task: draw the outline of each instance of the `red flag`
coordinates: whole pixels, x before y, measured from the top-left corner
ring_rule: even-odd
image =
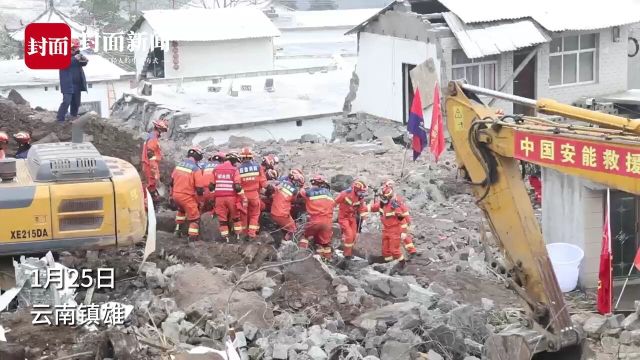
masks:
[[[607,204],[603,228],[602,245],[600,259],[599,278],[597,294],[597,309],[600,314],[610,314],[612,311],[612,299],[613,295],[612,290],[612,262],[610,240],[609,211],[609,191],[607,191]],[[638,260],[637,255],[635,260]]]
[[[431,124],[429,137],[430,143],[430,151],[434,154],[436,162],[437,162],[441,154],[445,148],[445,144],[443,128],[443,122],[440,103],[440,97],[439,86],[437,81],[435,85]]]
[[[640,248],[638,248],[634,261],[634,264],[638,271],[640,271]]]

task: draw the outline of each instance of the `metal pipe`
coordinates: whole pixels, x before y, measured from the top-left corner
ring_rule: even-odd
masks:
[[[460,83],[460,87],[465,90],[467,90],[477,94],[480,94],[496,98],[531,107],[536,109],[536,100],[531,99],[510,94],[488,89],[468,84]]]

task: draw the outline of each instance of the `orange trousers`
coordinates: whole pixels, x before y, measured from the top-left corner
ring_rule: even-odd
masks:
[[[199,218],[200,220],[199,204],[196,196],[192,194],[174,193],[172,198],[178,207],[175,220],[178,227],[187,220],[189,221],[189,228],[188,233],[190,238],[197,238],[199,234]]]
[[[299,244],[299,248],[308,248],[310,239],[314,241],[316,248],[316,252],[325,259],[332,259],[332,252],[331,241],[333,233],[333,229],[331,219],[329,219],[329,222],[311,219],[310,221],[305,224],[304,237]]]
[[[343,218],[339,217],[338,222],[342,232],[343,248],[343,252],[344,256],[352,256],[356,238],[357,230],[357,223],[355,217]]]
[[[240,234],[242,230],[242,224],[237,216],[236,205],[236,196],[227,196],[223,197],[217,197],[215,200],[215,213],[218,218],[220,232],[223,237],[228,237],[230,229],[229,226],[229,222],[233,221],[233,225],[234,233]]]
[[[261,203],[258,191],[254,192],[245,192],[248,202],[247,209],[247,213],[239,213],[241,223],[243,228],[243,233],[245,230],[249,237],[256,237],[259,230],[259,221],[261,210]]]
[[[401,232],[400,228],[396,229],[383,229],[382,236],[382,256],[384,257],[385,261],[400,260],[404,259],[401,248]]]

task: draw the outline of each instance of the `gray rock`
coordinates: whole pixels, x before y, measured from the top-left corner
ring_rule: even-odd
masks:
[[[351,321],[352,324],[358,327],[368,330],[368,328],[362,326],[362,322],[368,319],[379,321],[383,321],[387,323],[395,323],[400,318],[410,313],[414,313],[418,314],[418,310],[419,304],[412,302],[403,302],[399,303],[393,304],[362,314],[355,319]]]
[[[448,325],[461,331],[462,331],[466,338],[471,338],[478,341],[481,341],[490,335],[486,326],[487,322],[486,313],[476,311],[469,305],[464,305],[456,308],[449,313],[449,318]]]
[[[318,135],[312,134],[305,134],[301,136],[300,141],[302,143],[318,143],[320,142],[320,138]]]
[[[19,92],[14,89],[11,89],[7,96],[7,99],[12,101],[13,102],[17,105],[25,105],[29,106],[29,102],[26,101]]]
[[[437,308],[442,311],[442,312],[447,313],[458,307],[459,305],[457,302],[447,297],[440,299],[437,304]]]
[[[363,357],[363,360],[381,360],[376,356],[370,355]]]
[[[636,313],[640,315],[640,300],[636,300],[634,301],[634,305],[636,312]]]
[[[271,287],[263,287],[261,290],[261,296],[266,299],[270,298],[273,295],[274,291]]]
[[[610,329],[615,329],[620,328],[622,327],[622,323],[625,319],[624,315],[622,314],[614,314],[607,317],[607,327]]]
[[[357,328],[355,328],[349,333],[349,337],[354,340],[359,341],[361,341],[365,339],[365,336],[361,330]]]
[[[273,359],[286,360],[287,360],[288,356],[288,350],[289,346],[284,344],[276,343],[273,347],[273,356],[272,354]]]
[[[240,288],[247,291],[259,290],[264,287],[268,287],[272,288],[276,286],[274,280],[269,277],[266,271],[260,271],[244,279],[238,286]]]
[[[300,325],[307,326],[309,323],[310,325],[310,320],[308,316],[306,314],[302,313],[297,313],[292,315],[292,323],[295,325]]]
[[[625,330],[620,333],[619,338],[621,344],[628,345],[640,345],[640,330],[635,330],[631,331]]]
[[[325,337],[322,330],[318,325],[313,325],[315,326],[310,327],[308,331],[308,341],[311,346],[317,346],[322,347],[325,343]]]
[[[455,328],[445,325],[441,325],[437,327],[432,329],[428,333],[429,337],[434,340],[437,341],[448,349],[448,350],[453,352],[460,356],[464,356],[467,352],[467,347],[464,341],[464,337],[461,331],[457,331]]]
[[[161,324],[162,331],[165,337],[169,338],[176,344],[180,343],[180,327],[178,318],[170,316]]]
[[[236,338],[234,342],[234,345],[238,348],[248,347],[247,346],[247,340],[245,335],[244,332],[240,331],[235,333]]]
[[[377,334],[381,335],[387,332],[388,328],[386,321],[380,320],[378,320],[376,325],[375,330]]]
[[[356,326],[367,331],[373,330],[376,328],[377,324],[377,320],[373,319],[362,319]]]
[[[388,329],[385,335],[388,339],[394,340],[402,343],[406,343],[413,344],[418,343],[422,340],[417,336],[410,330],[402,330],[395,326]]]
[[[252,347],[248,349],[248,355],[251,360],[255,360],[258,359],[258,358],[263,351],[263,350],[258,347]]]
[[[407,343],[399,343],[401,342],[391,340],[384,343],[381,352],[380,360],[410,360],[410,353],[411,345]]]
[[[484,298],[481,299],[483,309],[486,311],[490,311],[494,309],[495,305],[494,301],[490,299]]]
[[[593,315],[585,321],[584,326],[583,324],[583,329],[586,334],[591,337],[598,338],[601,333],[606,330],[607,326],[607,320],[604,316],[598,315]]]
[[[330,331],[333,332],[337,332],[338,330],[337,321],[333,320],[327,320],[325,324],[325,328]]]
[[[418,303],[428,308],[432,307],[436,302],[440,299],[441,295],[424,288],[417,285],[409,285],[409,290],[407,295],[409,301],[413,302]]]
[[[467,356],[462,360],[480,360],[480,359],[474,356]]]
[[[312,346],[307,353],[313,360],[323,360],[327,359],[327,355],[321,348],[317,346]]]
[[[283,313],[278,315],[274,318],[274,322],[277,328],[279,329],[283,329],[288,328],[293,325],[293,317],[290,313],[284,312]]]
[[[351,175],[337,174],[339,175],[332,176],[330,180],[330,185],[332,190],[338,192],[340,192],[346,189],[350,188],[354,180],[354,179]]]
[[[467,347],[467,352],[471,354],[480,356],[482,354],[483,346],[483,345],[471,339],[467,338],[463,340],[465,341],[464,342]]]
[[[342,284],[340,284],[335,288],[337,293],[346,293],[350,290],[349,289],[346,285]]]
[[[433,350],[431,348],[427,354],[427,359],[430,360],[444,360],[444,359],[441,355]]]
[[[165,277],[171,277],[177,273],[178,272],[184,269],[184,266],[181,264],[177,264],[175,265],[168,266],[164,271],[163,274]]]
[[[417,327],[420,326],[421,322],[421,318],[420,318],[419,314],[414,313],[410,313],[400,318],[396,326],[403,330],[412,329]]]
[[[245,322],[242,328],[246,338],[250,341],[253,341],[258,331],[258,328],[254,325],[249,322]]]
[[[431,283],[428,288],[428,290],[441,296],[449,295],[452,292],[436,283]]]
[[[211,320],[207,320],[205,323],[205,333],[211,338],[215,340],[221,340],[226,334],[226,327],[224,323],[219,323]]]
[[[146,272],[146,283],[150,289],[161,288],[165,288],[167,285],[167,278],[163,274],[161,270],[157,268]]]
[[[601,344],[603,349],[605,353],[613,354],[617,354],[620,346],[620,342],[618,339],[611,337],[603,337],[601,340]]]
[[[640,329],[640,321],[639,316],[637,313],[633,313],[628,316],[624,320],[622,323],[622,327],[626,330],[630,330],[631,331]]]
[[[404,281],[400,279],[394,278],[393,278],[389,280],[390,294],[395,297],[398,298],[402,298],[406,296],[409,291],[409,285]]]

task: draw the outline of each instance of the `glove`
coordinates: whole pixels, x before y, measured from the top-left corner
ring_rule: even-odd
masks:
[[[204,189],[201,187],[196,187],[196,194],[199,196],[203,196],[204,194]]]
[[[407,237],[407,233],[401,233],[400,239],[403,240],[405,240]]]
[[[213,183],[209,183],[208,187],[209,191],[213,192],[215,189],[215,184]]]

